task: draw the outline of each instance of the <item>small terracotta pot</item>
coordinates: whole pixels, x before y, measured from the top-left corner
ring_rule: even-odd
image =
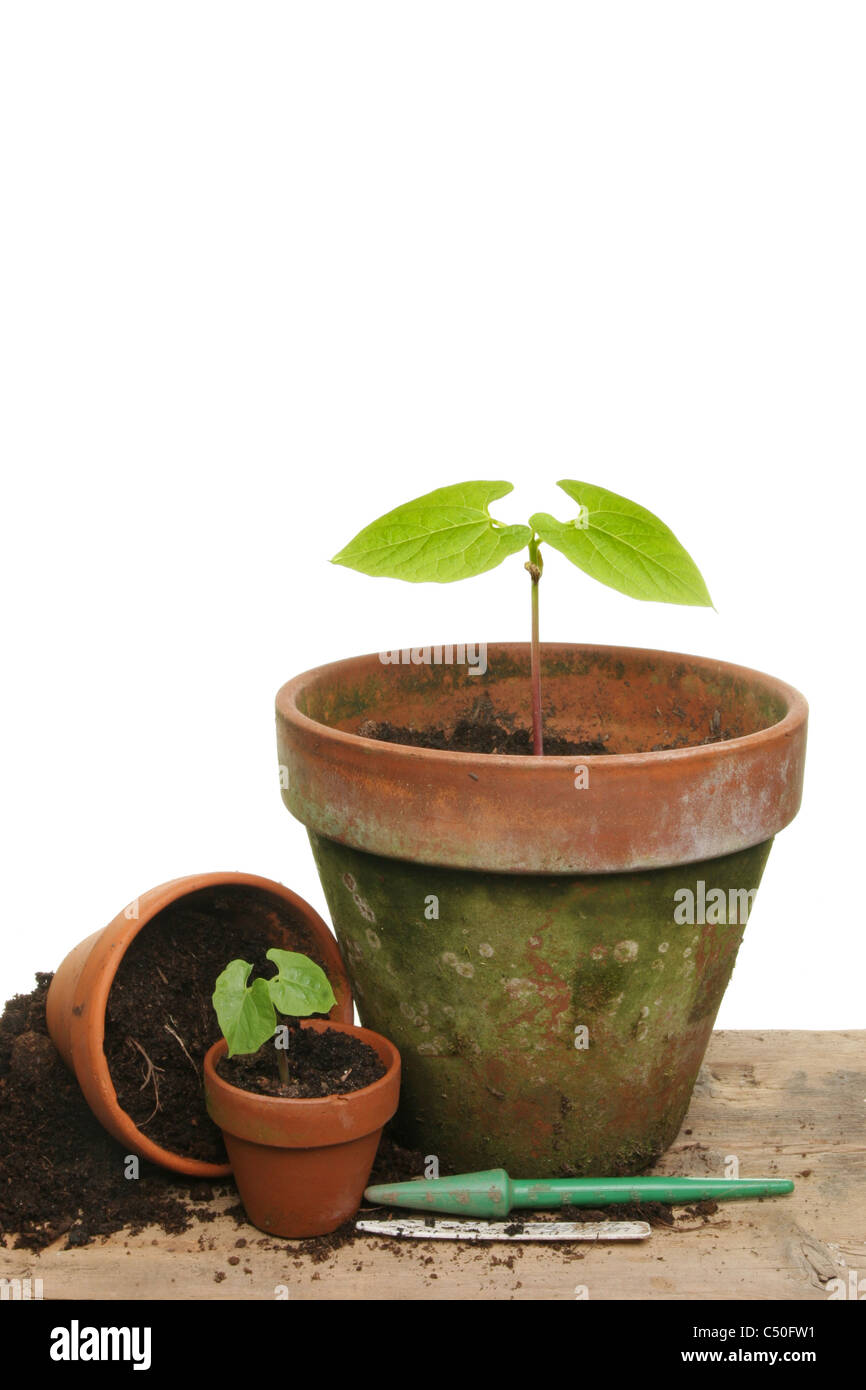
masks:
[[[333,1231],[357,1212],[372,1167],[383,1127],[397,1110],[401,1069],[399,1052],[387,1038],[361,1027],[309,1019],[301,1026],[321,1031],[330,1028],[360,1039],[374,1049],[387,1068],[384,1077],[355,1092],[314,1099],[289,1099],[255,1094],[231,1085],[217,1074],[216,1065],[228,1048],[222,1038],[207,1052],[204,1063],[205,1088],[209,1115],[222,1130],[238,1189],[250,1222],[265,1232],[287,1238],[309,1237]]]
[[[131,1152],[159,1165],[190,1176],[214,1179],[231,1173],[230,1163],[217,1164],[175,1154],[151,1140],[119,1105],[103,1049],[106,1006],[115,975],[125,952],[137,934],[170,905],[196,894],[196,908],[224,915],[230,911],[243,912],[248,926],[251,914],[261,925],[262,932],[275,946],[304,951],[315,949],[328,975],[338,1002],[329,1017],[341,1022],[353,1019],[352,997],[337,944],[322,919],[309,904],[282,884],[256,876],[231,871],[182,877],[149,890],[124,909],[108,926],[85,939],[68,954],[53,977],[46,1000],[46,1017],[49,1034],[68,1067],[74,1071],[87,1102],[106,1130]]]

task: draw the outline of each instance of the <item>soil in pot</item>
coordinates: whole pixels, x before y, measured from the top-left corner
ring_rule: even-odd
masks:
[[[240,957],[254,964],[251,977],[273,974],[273,965],[265,958],[272,941],[250,914],[248,926],[240,909],[223,920],[211,909],[205,914],[192,895],[166,908],[133,939],[117,970],[107,1003],[104,1050],[119,1104],[149,1139],[178,1154],[220,1164],[227,1159],[222,1136],[206,1112],[201,1059],[221,1034],[211,1000],[216,979],[229,960]],[[294,947],[322,963],[311,939]]]
[[[322,1032],[299,1028],[292,1031],[291,1044],[287,1054],[291,1082],[287,1087],[281,1083],[277,1069],[273,1041],[267,1041],[257,1053],[222,1058],[215,1068],[223,1080],[236,1087],[256,1094],[295,1099],[306,1099],[353,1092],[371,1084],[384,1075],[386,1068],[374,1049],[360,1039],[330,1029]]]
[[[430,725],[419,727],[395,725],[388,721],[365,720],[356,730],[360,736],[388,743],[455,752],[527,756],[533,755],[533,737],[531,729],[520,725],[516,714],[497,711],[488,695],[483,694],[449,727]],[[670,742],[661,742],[636,751],[667,751],[688,746],[701,746],[722,742],[737,735],[735,730],[723,729],[720,710],[715,710],[706,730],[700,737],[700,729],[688,724],[685,711],[674,711],[674,720],[681,719],[682,728]],[[570,738],[544,730],[544,756],[596,756],[616,752],[608,743],[609,736],[598,738]]]

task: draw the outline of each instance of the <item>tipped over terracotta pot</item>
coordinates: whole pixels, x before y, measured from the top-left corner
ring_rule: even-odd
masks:
[[[302,1027],[319,1031],[331,1029],[357,1038],[375,1050],[387,1071],[374,1083],[352,1092],[311,1099],[294,1099],[256,1094],[229,1084],[215,1069],[228,1048],[223,1038],[205,1056],[204,1070],[208,1112],[221,1129],[241,1199],[250,1221],[261,1230],[290,1239],[328,1234],[357,1212],[376,1154],[383,1126],[394,1114],[398,1104],[401,1070],[399,1053],[388,1039],[365,1028],[317,1020],[304,1020]]]
[[[214,1179],[230,1174],[230,1163],[208,1162],[176,1153],[153,1141],[120,1106],[104,1050],[106,1009],[115,974],[132,941],[167,909],[182,903],[189,906],[199,921],[210,914],[215,920],[254,923],[268,945],[317,955],[330,980],[337,1002],[329,1017],[341,1022],[351,1022],[353,1015],[352,997],[337,944],[321,917],[302,898],[275,881],[243,873],[217,872],[183,877],[148,890],[116,916],[108,926],[85,939],[68,954],[53,977],[46,1000],[46,1017],[49,1034],[68,1067],[74,1071],[88,1104],[107,1131],[131,1153],[188,1176]],[[214,1036],[220,1032],[214,1016]]]

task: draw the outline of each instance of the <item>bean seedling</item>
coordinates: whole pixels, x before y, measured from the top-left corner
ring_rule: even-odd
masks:
[[[299,1026],[299,1019],[314,1014],[327,1014],[337,1002],[325,972],[305,955],[271,947],[266,954],[267,959],[277,966],[277,974],[269,978],[259,977],[248,983],[253,966],[240,958],[231,961],[217,979],[212,999],[221,1030],[228,1046],[228,1055],[256,1053],[275,1033],[278,1071],[283,1087],[290,1083],[287,1053],[291,1048],[291,1036]]]
[[[528,547],[529,557],[525,565],[531,580],[531,670],[533,754],[543,755],[538,589],[543,570],[542,543],[548,544],[596,580],[628,596],[642,600],[712,607],[712,600],[698,568],[669,528],[654,514],[626,498],[592,484],[563,479],[558,485],[578,506],[578,516],[563,523],[546,513],[535,513],[526,525],[505,525],[490,517],[489,504],[514,490],[510,482],[474,481],[440,488],[392,510],[363,529],[331,561],[372,576],[396,578],[411,582],[445,583],[473,577],[498,566],[507,557]]]

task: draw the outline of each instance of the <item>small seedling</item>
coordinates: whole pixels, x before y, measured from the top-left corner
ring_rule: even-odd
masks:
[[[541,543],[547,543],[596,580],[632,598],[712,608],[712,600],[698,568],[669,528],[657,516],[630,500],[592,484],[563,479],[558,485],[578,506],[578,516],[564,523],[543,512],[531,516],[528,525],[505,525],[490,517],[489,504],[514,490],[509,482],[474,481],[438,489],[396,508],[364,528],[332,561],[372,576],[396,578],[411,582],[445,583],[473,577],[498,566],[507,557],[527,547],[532,600],[531,663],[533,754],[543,754],[538,588],[543,569]]]
[[[232,960],[217,979],[212,999],[220,1027],[228,1047],[228,1056],[255,1053],[280,1030],[276,1043],[277,1065],[282,1086],[288,1086],[290,1081],[287,1053],[291,1048],[291,1037],[299,1025],[299,1019],[314,1014],[327,1014],[337,1002],[325,972],[305,955],[272,947],[265,956],[277,966],[277,974],[267,979],[258,977],[248,984],[253,965],[241,959]]]

